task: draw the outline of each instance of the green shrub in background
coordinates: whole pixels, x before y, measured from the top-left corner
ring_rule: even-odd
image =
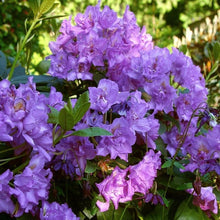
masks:
[[[193,27],[193,29],[187,28],[185,34],[182,38],[174,37],[174,46],[183,50],[190,56],[195,64],[200,66],[202,72],[206,80],[207,88],[209,89],[209,93],[208,100],[210,105],[216,107],[220,106],[220,95],[219,97],[220,91],[220,9],[215,16],[211,19],[208,17],[198,25]]]
[[[173,36],[176,35],[181,38],[183,31],[183,29],[193,22],[199,20],[216,12],[219,7],[220,1],[218,0],[202,0],[204,1],[196,0],[139,0],[135,1],[127,0],[121,0],[117,1],[109,0],[103,0],[101,5],[108,5],[120,15],[125,9],[126,5],[130,5],[130,9],[136,14],[138,24],[141,26],[145,25],[148,33],[150,33],[153,37],[155,44],[161,47],[171,47],[173,44]],[[29,22],[33,17],[33,13],[32,13],[28,3],[32,1],[22,0],[8,0],[6,1],[0,1],[0,11],[2,19],[0,21],[0,50],[4,52],[6,55],[15,56],[19,39],[23,38],[25,33],[24,20],[28,18],[25,23],[28,27]],[[26,69],[30,69],[29,74],[42,74],[47,72],[48,67],[48,63],[44,61],[40,63],[50,52],[48,48],[48,41],[55,40],[58,33],[58,28],[60,25],[62,19],[57,18],[44,21],[39,27],[34,30],[36,32],[35,36],[26,46],[26,55],[20,61],[23,66],[26,65]],[[58,0],[59,5],[56,9],[56,15],[60,14],[68,16],[71,15],[75,16],[79,11],[83,11],[89,5],[94,5],[98,2],[95,0],[86,0],[82,1],[78,0]],[[30,62],[32,55],[33,57],[32,62]]]

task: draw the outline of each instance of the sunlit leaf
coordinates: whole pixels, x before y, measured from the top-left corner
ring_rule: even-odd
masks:
[[[73,116],[74,124],[78,123],[83,117],[88,110],[90,106],[89,97],[88,92],[86,92],[82,94],[78,99],[73,109]]]
[[[67,106],[63,106],[65,107],[61,109],[59,115],[59,123],[62,128],[67,131],[72,129],[75,124],[74,125],[73,115],[71,111],[70,112]]]
[[[34,14],[35,16],[39,10],[40,5],[39,2],[40,4],[39,0],[29,0],[28,3]]]
[[[52,7],[55,2],[55,0],[43,0],[42,4],[40,6],[40,14],[44,14],[48,12]]]

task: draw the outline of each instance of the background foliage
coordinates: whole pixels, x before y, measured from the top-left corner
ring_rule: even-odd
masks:
[[[122,14],[126,6],[129,5],[131,10],[136,14],[138,25],[142,26],[145,25],[148,33],[152,35],[156,45],[163,47],[173,45],[173,36],[176,35],[181,37],[185,28],[189,25],[194,26],[198,25],[204,17],[216,14],[220,4],[220,0],[202,0],[204,1],[196,0],[136,0],[138,1],[124,0],[113,1],[111,0],[103,0],[101,5],[109,5],[109,7],[121,14]],[[24,36],[25,31],[24,22],[26,18],[30,18],[33,16],[27,0],[7,0],[0,2],[0,11],[2,19],[0,21],[0,50],[11,56],[15,56],[18,41]],[[51,19],[43,23],[37,30],[37,35],[28,46],[32,50],[28,52],[34,55],[35,60],[31,67],[34,68],[41,72],[36,66],[39,62],[45,58],[50,52],[48,49],[48,42],[56,38],[61,21],[61,18]],[[58,0],[59,6],[56,11],[56,14],[65,14],[66,16],[73,15],[73,17],[79,12],[83,12],[88,5],[94,5],[98,2],[95,0],[74,1],[68,0]]]

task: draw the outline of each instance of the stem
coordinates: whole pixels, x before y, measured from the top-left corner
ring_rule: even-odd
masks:
[[[24,40],[22,42],[21,47],[20,47],[18,52],[13,63],[8,76],[8,80],[10,81],[13,75],[14,71],[15,68],[18,60],[25,45],[30,35],[36,24],[39,20],[39,19],[38,15],[34,20],[29,29],[26,35],[25,36]]]
[[[120,218],[120,220],[123,220],[124,215],[129,205],[129,202],[124,209]]]
[[[182,137],[178,144],[178,146],[174,155],[172,159],[172,163],[170,168],[172,169],[172,172],[170,173],[168,181],[165,192],[164,191],[164,196],[165,198],[169,187],[170,182],[172,178],[173,172],[173,168],[175,160],[180,150],[184,143],[187,136],[188,131],[192,120],[196,113],[199,109],[203,109],[203,108],[199,106],[203,103],[201,103],[193,112],[188,123],[187,124],[186,128],[184,129]],[[163,220],[165,216],[164,217],[165,211],[165,207],[163,207]]]
[[[21,155],[9,158],[4,159],[0,159],[0,162],[8,162],[12,160],[15,160],[22,157],[26,155],[27,154],[21,154]]]

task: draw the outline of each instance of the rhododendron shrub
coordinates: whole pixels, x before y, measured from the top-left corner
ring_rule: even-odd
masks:
[[[50,42],[51,55],[47,58],[51,62],[49,73],[53,78],[59,79],[64,89],[59,92],[60,86],[50,88],[50,92],[46,94],[40,93],[34,77],[29,77],[28,82],[15,87],[7,78],[0,81],[0,138],[2,151],[12,151],[10,160],[2,159],[0,181],[0,211],[18,217],[27,214],[40,219],[80,219],[113,216],[112,209],[119,213],[122,207],[121,218],[129,218],[129,213],[136,219],[147,219],[157,206],[162,219],[173,218],[178,205],[187,197],[187,201],[203,210],[200,214],[202,218],[217,216],[218,211],[216,195],[219,189],[220,173],[220,126],[217,122],[218,115],[207,103],[208,91],[205,86],[205,81],[198,67],[194,65],[191,59],[176,49],[159,48],[153,44],[152,37],[137,25],[135,15],[127,7],[122,17],[118,17],[116,13],[107,6],[102,9],[99,2],[96,6],[88,6],[84,14],[80,13],[75,16],[75,25],[72,24],[72,17],[62,22],[60,33],[55,42]]]

